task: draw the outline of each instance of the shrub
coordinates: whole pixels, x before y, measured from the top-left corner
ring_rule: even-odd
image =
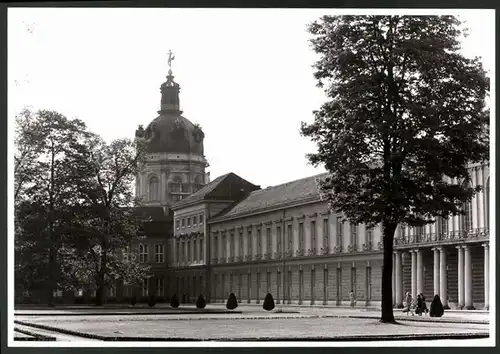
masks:
[[[179,307],[180,303],[178,298],[176,294],[174,294],[171,298],[170,302],[170,306],[174,308],[175,308]]]
[[[136,296],[132,296],[130,299],[130,304],[133,306],[135,306],[137,302],[137,300]]]
[[[274,299],[273,298],[271,294],[272,293],[268,293],[265,298],[263,305],[263,309],[267,310],[265,311],[270,311],[274,309],[275,307]]]
[[[206,302],[202,294],[200,294],[198,298],[196,303],[196,307],[199,309],[202,309],[206,307]]]
[[[157,300],[155,295],[153,294],[152,293],[149,297],[148,302],[148,306],[153,307],[156,305]]]
[[[227,309],[232,310],[236,309],[238,307],[238,303],[235,295],[233,294],[235,293],[231,293],[227,301],[226,306]]]
[[[442,316],[444,313],[444,309],[441,301],[439,295],[436,294],[433,299],[430,306],[430,310],[429,313],[431,317],[442,317]]]

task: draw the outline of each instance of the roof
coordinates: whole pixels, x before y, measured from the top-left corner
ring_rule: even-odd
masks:
[[[190,204],[209,199],[214,200],[240,200],[254,190],[260,188],[254,185],[233,173],[228,173],[218,177],[206,185],[196,192],[190,195],[184,199],[176,203],[172,207],[172,209],[176,210]]]
[[[213,219],[211,222],[221,221],[234,218],[239,217],[258,212],[263,212],[272,209],[292,205],[297,203],[309,201],[311,202],[320,201],[320,195],[317,186],[317,179],[325,177],[327,174],[323,173],[318,175],[308,177],[259,190],[253,192],[246,198],[222,215]]]

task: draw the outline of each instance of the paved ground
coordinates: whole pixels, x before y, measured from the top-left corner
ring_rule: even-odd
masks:
[[[174,338],[211,340],[266,338],[266,339],[281,338],[293,339],[298,338],[329,338],[333,337],[399,335],[480,333],[488,333],[488,325],[402,321],[399,325],[382,324],[372,319],[346,318],[262,318],[254,319],[244,318],[232,319],[180,320],[172,321],[169,316],[158,315],[156,316],[78,316],[22,318],[23,322],[46,325],[56,328],[96,335],[114,337]]]
[[[328,308],[297,306],[277,307],[278,311],[266,312],[259,306],[242,304],[236,309],[242,313],[223,313],[224,304],[209,305],[213,311],[209,313],[194,312],[194,306],[182,307],[177,310],[170,310],[164,307],[123,309],[111,308],[97,309],[93,307],[74,309],[28,309],[16,310],[15,320],[22,322],[92,335],[121,338],[130,337],[205,340],[254,339],[258,338],[269,339],[315,339],[340,337],[398,335],[435,335],[444,334],[449,335],[465,333],[487,334],[489,330],[489,314],[484,312],[458,311],[449,311],[441,318],[431,318],[427,316],[407,316],[396,310],[395,315],[400,325],[379,324],[380,310],[357,308]],[[57,334],[57,339],[64,341],[76,341],[80,339],[73,334]],[[53,332],[37,328],[37,333],[48,335]],[[181,313],[186,309],[191,313]],[[107,315],[95,315],[100,312]],[[24,328],[28,327],[18,324]]]

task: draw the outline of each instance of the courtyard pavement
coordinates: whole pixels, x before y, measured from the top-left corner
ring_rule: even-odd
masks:
[[[447,311],[442,318],[433,318],[426,316],[406,316],[396,309],[395,316],[399,324],[379,324],[380,310],[360,308],[328,308],[301,306],[278,305],[276,310],[268,312],[263,310],[261,305],[240,304],[237,309],[240,313],[226,311],[224,304],[211,304],[207,307],[213,311],[206,313],[197,313],[194,305],[184,306],[178,309],[169,309],[166,305],[153,308],[142,307],[132,308],[113,308],[107,307],[100,309],[91,306],[76,308],[24,308],[15,310],[16,327],[30,328],[40,334],[48,335],[56,333],[58,340],[75,341],[84,336],[88,339],[128,341],[133,340],[305,340],[370,340],[453,339],[471,335],[487,337],[489,332],[489,314],[485,312],[467,311]],[[98,316],[98,312],[106,316]]]

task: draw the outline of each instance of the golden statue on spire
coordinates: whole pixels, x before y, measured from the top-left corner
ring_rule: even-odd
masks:
[[[171,67],[172,61],[173,59],[174,61],[175,57],[174,53],[170,50],[169,49],[168,57],[169,73],[170,75],[172,72]]]

